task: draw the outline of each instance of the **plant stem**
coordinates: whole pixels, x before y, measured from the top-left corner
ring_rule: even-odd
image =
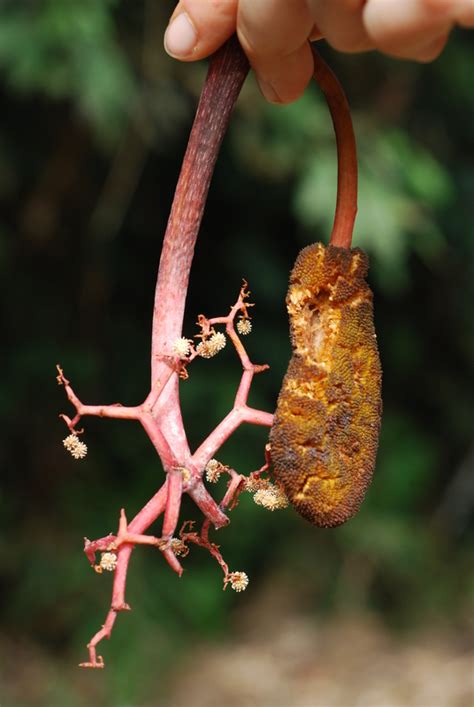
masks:
[[[337,199],[334,223],[330,239],[330,245],[346,248],[351,247],[353,229],[357,211],[357,194],[358,172],[356,144],[349,106],[343,88],[335,75],[312,45],[314,61],[314,77],[323,92],[330,111],[334,127],[337,147],[338,173]]]
[[[249,65],[235,35],[214,55],[210,63],[208,75],[202,92],[176,189],[163,245],[155,297],[152,351],[152,369],[156,368],[157,356],[171,353],[172,344],[181,334],[187,288],[194,249],[218,152],[230,119],[231,113],[248,71]]]
[[[195,118],[176,189],[163,244],[156,288],[152,330],[151,364],[152,386],[169,373],[170,360],[163,357],[171,356],[173,343],[181,337],[184,311],[190,271],[195,245],[218,152],[230,119],[231,113],[249,69],[248,62],[235,35],[212,57]],[[190,455],[179,404],[178,375],[173,372],[153,411],[154,418],[162,421],[160,426],[175,455],[184,459]]]

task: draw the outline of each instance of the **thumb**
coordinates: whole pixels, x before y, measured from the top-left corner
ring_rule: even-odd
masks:
[[[175,9],[165,33],[164,40],[165,49],[170,56],[184,61],[194,61],[205,57],[212,53],[219,47],[236,31],[237,0],[181,0]]]

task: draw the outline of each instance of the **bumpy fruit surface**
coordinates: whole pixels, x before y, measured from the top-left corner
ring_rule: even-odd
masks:
[[[373,320],[372,292],[365,280],[368,269],[368,257],[360,250],[315,244],[301,250],[291,274],[287,298],[293,354],[279,396],[275,418],[270,437],[275,475],[282,482],[289,500],[300,514],[314,524],[324,527],[341,525],[358,511],[372,477],[377,451],[381,412],[381,369]]]

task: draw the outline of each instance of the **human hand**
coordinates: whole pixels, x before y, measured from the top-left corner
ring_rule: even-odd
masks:
[[[256,74],[262,92],[269,102],[290,103],[301,95],[312,76],[313,62],[308,40],[324,37],[336,49],[349,52],[357,52],[375,49],[394,57],[428,62],[436,58],[443,50],[451,30],[456,24],[466,27],[474,27],[474,0],[364,0],[276,0],[179,0],[165,34],[165,48],[171,56],[186,61],[201,59],[212,53],[232,34],[237,31],[240,42]]]

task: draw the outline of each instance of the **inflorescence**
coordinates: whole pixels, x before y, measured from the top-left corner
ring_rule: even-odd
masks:
[[[87,454],[88,449],[86,444],[80,441],[77,434],[71,434],[63,440],[63,444],[67,451],[76,459],[80,459],[84,458]]]
[[[65,388],[68,399],[75,409],[75,417],[61,416],[70,431],[63,444],[76,460],[84,458],[88,447],[78,438],[84,431],[77,426],[84,416],[95,416],[139,421],[146,430],[160,457],[166,472],[166,479],[162,486],[129,523],[122,509],[117,534],[111,534],[93,541],[86,539],[84,550],[91,565],[97,573],[110,572],[114,574],[112,604],[103,626],[88,644],[89,659],[82,667],[103,668],[103,658],[97,655],[96,646],[102,639],[110,636],[118,612],[130,609],[125,600],[126,576],[131,549],[138,544],[152,545],[160,551],[172,569],[180,575],[183,571],[180,560],[188,555],[192,543],[208,550],[224,572],[223,589],[229,585],[236,592],[244,592],[250,580],[244,571],[230,571],[218,546],[209,539],[209,529],[224,527],[229,521],[227,514],[236,506],[241,492],[252,492],[254,502],[271,511],[286,507],[287,499],[279,486],[263,476],[269,473],[270,464],[268,444],[263,467],[246,477],[216,459],[213,455],[243,422],[271,427],[273,414],[249,407],[247,401],[253,376],[269,367],[252,363],[239,337],[249,334],[253,330],[248,309],[254,306],[248,300],[250,294],[245,280],[236,301],[227,316],[210,318],[199,315],[197,323],[200,332],[195,335],[199,343],[182,336],[170,346],[170,353],[161,355],[163,372],[142,405],[127,408],[121,405],[85,405],[79,400],[59,365],[57,380]],[[188,366],[196,357],[211,358],[224,349],[228,340],[232,343],[242,366],[242,375],[233,408],[190,458],[185,447],[175,456],[167,441],[163,415],[153,413],[159,407],[160,397],[173,373],[182,379],[188,378]],[[205,516],[200,530],[194,530],[194,522],[187,520],[176,534],[182,496],[188,493]],[[215,501],[204,484],[216,484],[222,476],[227,478],[227,488],[220,502]],[[149,527],[162,513],[164,517],[162,535],[158,537],[145,534]],[[218,330],[219,326],[225,326],[225,333]]]

